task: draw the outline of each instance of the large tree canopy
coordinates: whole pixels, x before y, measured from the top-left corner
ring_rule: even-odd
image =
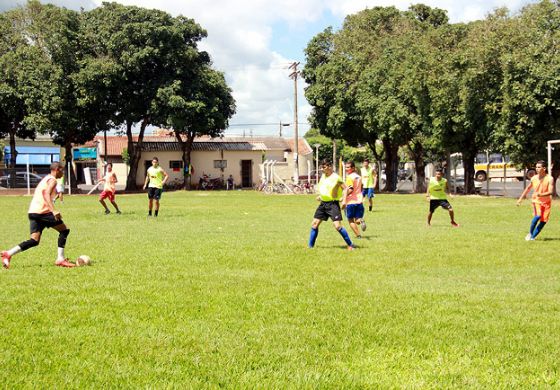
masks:
[[[509,153],[516,162],[527,165],[542,157],[546,139],[559,137],[559,59],[560,1],[543,0],[524,8],[520,14],[511,16],[506,9],[497,9],[484,20],[463,24],[449,24],[445,11],[421,4],[413,5],[405,12],[392,7],[375,7],[347,17],[341,30],[337,32],[327,29],[312,39],[306,49],[307,63],[303,73],[308,85],[306,95],[313,108],[310,123],[324,135],[354,143],[368,144],[374,152],[375,141],[382,140],[388,190],[394,190],[399,147],[406,147],[417,168],[416,190],[422,191],[425,183],[423,169],[425,157],[462,152],[465,168],[466,191],[474,190],[474,160],[477,152],[489,149]]]

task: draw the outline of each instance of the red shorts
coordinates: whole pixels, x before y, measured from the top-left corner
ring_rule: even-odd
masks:
[[[540,221],[544,222],[548,222],[549,220],[550,213],[551,209],[551,203],[544,203],[536,204],[538,203],[533,203],[533,210],[534,216],[538,216],[540,217]]]
[[[115,193],[111,191],[105,190],[100,194],[100,200],[107,199],[107,198],[112,202],[114,202],[115,198]]]

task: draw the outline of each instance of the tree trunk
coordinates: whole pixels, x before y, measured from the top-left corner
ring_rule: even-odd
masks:
[[[420,142],[412,145],[410,149],[412,153],[413,160],[415,164],[416,181],[415,186],[415,193],[422,193],[426,192],[425,164],[423,158],[423,148]]]
[[[386,184],[384,190],[393,192],[396,191],[398,178],[398,164],[399,160],[398,155],[398,145],[393,143],[390,140],[384,139],[382,140],[385,154],[385,164]],[[381,171],[379,174],[379,179],[381,179]]]
[[[15,126],[13,126],[13,127],[9,134],[10,154],[10,168],[15,168],[16,164],[17,155],[18,153],[16,149],[16,133]]]
[[[474,176],[475,172],[474,167],[474,161],[477,153],[468,151],[463,153],[464,176],[465,188],[465,194],[475,194]]]
[[[71,188],[75,193],[78,188],[78,184],[77,181],[72,162],[73,162],[72,147],[72,143],[68,142],[64,145],[65,151],[65,167],[68,168],[68,175],[70,179],[69,181],[70,181]],[[68,182],[68,178],[66,178],[66,182]]]
[[[183,176],[184,180],[183,185],[183,189],[187,190],[191,190],[191,182],[190,177],[191,175],[188,169],[190,165],[191,159],[192,145],[194,140],[194,136],[189,131],[187,134],[187,140],[185,141],[181,138],[181,134],[177,131],[175,131],[175,135],[180,145],[182,151],[183,171]]]
[[[130,169],[128,173],[126,186],[126,190],[128,191],[137,189],[136,181],[137,171],[138,170],[142,152],[142,146],[144,135],[145,129],[149,123],[148,118],[144,118],[141,124],[140,130],[136,144],[135,144],[133,140],[132,127],[132,122],[127,120],[127,125],[128,151],[130,158]]]

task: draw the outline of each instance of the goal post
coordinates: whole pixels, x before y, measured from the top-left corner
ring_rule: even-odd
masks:
[[[547,154],[548,162],[547,160],[548,173],[551,174],[552,170],[552,150],[554,150],[554,148],[552,145],[560,143],[560,140],[551,140],[547,141]]]

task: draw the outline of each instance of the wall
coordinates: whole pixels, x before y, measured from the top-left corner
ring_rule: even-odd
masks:
[[[191,153],[191,162],[194,170],[191,181],[195,188],[203,174],[206,174],[213,178],[223,177],[225,181],[231,173],[237,188],[241,183],[241,160],[252,160],[252,174],[253,184],[259,181],[260,176],[258,166],[262,159],[262,151],[197,151]],[[182,170],[178,172],[174,172],[169,166],[169,161],[180,161],[182,156],[180,152],[161,152],[148,154],[143,153],[138,172],[136,181],[139,186],[143,185],[146,173],[144,170],[144,160],[151,160],[155,154],[159,159],[160,165],[164,168],[169,175],[171,180],[182,180],[183,174]],[[214,160],[227,160],[227,166],[223,171],[218,168],[214,168]]]

